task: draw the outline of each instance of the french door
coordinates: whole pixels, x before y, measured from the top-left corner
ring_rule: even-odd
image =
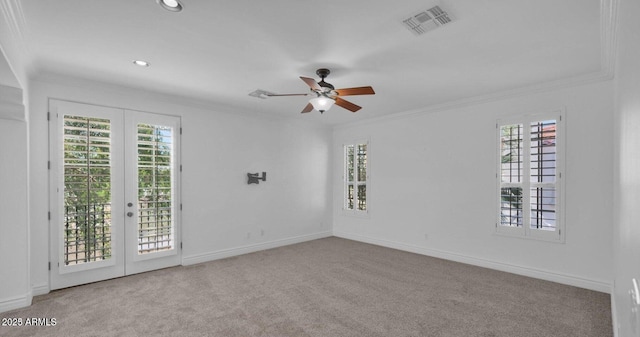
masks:
[[[50,100],[50,179],[51,183],[50,282],[51,290],[177,265],[181,259],[179,199],[179,161],[180,121],[179,117],[55,100]]]

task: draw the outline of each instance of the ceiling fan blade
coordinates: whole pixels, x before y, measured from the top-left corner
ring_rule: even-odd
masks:
[[[344,88],[335,90],[336,92],[339,96],[358,95],[369,95],[376,94],[371,86],[366,86],[364,87]]]
[[[352,112],[355,112],[361,109],[361,107],[343,99],[339,97],[336,97],[335,100],[335,104],[348,110]]]
[[[288,96],[307,96],[308,94],[304,93],[306,94],[268,94],[265,96],[271,97]]]
[[[306,77],[302,77],[302,76],[300,77],[311,89],[316,90],[322,90],[322,89],[314,79]]]
[[[302,113],[307,113],[312,111],[313,109],[313,105],[310,103],[309,102],[301,112]]]

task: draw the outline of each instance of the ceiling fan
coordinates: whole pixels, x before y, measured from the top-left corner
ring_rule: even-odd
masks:
[[[321,77],[321,81],[317,82],[314,79],[306,77],[300,77],[310,88],[311,93],[303,94],[267,94],[268,97],[289,96],[314,96],[300,113],[307,113],[315,109],[321,113],[328,110],[335,104],[352,112],[355,112],[361,109],[361,107],[341,98],[341,96],[358,95],[371,95],[375,93],[371,86],[349,88],[337,89],[331,84],[323,81],[330,73],[330,69],[322,68],[316,71],[316,74]]]

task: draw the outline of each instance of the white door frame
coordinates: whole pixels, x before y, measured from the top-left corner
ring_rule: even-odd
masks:
[[[50,191],[50,231],[49,235],[50,289],[57,289],[109,279],[137,273],[181,264],[181,257],[180,166],[180,118],[176,116],[169,116],[53,99],[49,100],[50,121],[49,125],[50,159],[49,187]],[[106,260],[65,266],[63,249],[64,221],[64,166],[62,128],[65,115],[77,115],[89,117],[109,119],[111,123],[111,191],[111,258]],[[137,217],[126,217],[127,203],[132,202],[137,205],[137,179],[131,183],[132,175],[137,173],[137,168],[130,163],[137,155],[137,150],[126,143],[135,144],[135,126],[129,123],[146,122],[145,118],[156,123],[166,123],[173,128],[175,134],[173,176],[174,193],[172,214],[174,221],[174,249],[170,251],[137,256]]]

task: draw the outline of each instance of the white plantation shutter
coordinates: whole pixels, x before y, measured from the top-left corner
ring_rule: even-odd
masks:
[[[563,129],[561,126],[562,114],[528,116],[513,120],[498,121],[497,125],[498,133],[498,172],[496,176],[498,180],[498,218],[496,222],[497,233],[507,234],[561,242],[564,239],[560,214],[561,172],[561,142]]]
[[[522,198],[523,182],[522,175],[524,167],[523,156],[523,145],[524,141],[523,128],[523,124],[512,124],[508,125],[501,125],[499,129],[500,137],[500,215],[500,226],[519,227],[523,227],[523,207]]]
[[[138,159],[137,168],[138,190],[138,255],[172,249],[174,244],[173,194],[172,167],[174,151],[173,144],[174,131],[171,127],[146,124],[137,124],[137,145]]]
[[[63,256],[65,265],[73,265],[96,261],[107,260],[111,258],[111,174],[112,167],[111,158],[111,125],[110,120],[97,118],[65,115],[63,119],[63,158],[64,202],[63,219],[64,223],[63,236]]]
[[[368,156],[369,144],[365,141],[344,145],[344,205],[343,207],[345,211],[351,211],[354,213],[365,213],[368,211],[367,206],[367,193],[368,171]]]
[[[531,215],[530,228],[534,229],[554,231],[557,227],[557,221],[555,213],[556,207],[556,167],[557,163],[556,150],[556,134],[557,120],[534,121],[530,125],[530,207]]]

